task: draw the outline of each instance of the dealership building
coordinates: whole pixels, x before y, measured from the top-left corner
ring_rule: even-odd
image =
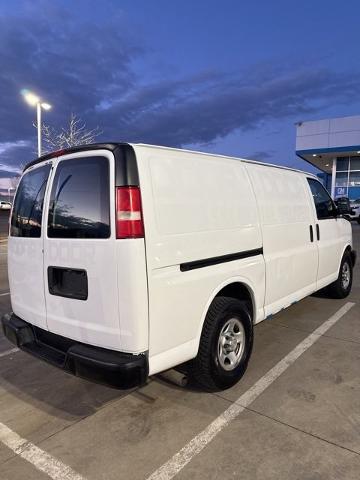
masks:
[[[297,122],[296,143],[296,154],[300,157],[324,172],[321,176],[326,186],[334,199],[345,196],[352,200],[360,199],[360,115],[347,117],[315,121]]]

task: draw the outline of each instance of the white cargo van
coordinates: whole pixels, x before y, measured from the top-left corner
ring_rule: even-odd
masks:
[[[350,293],[355,260],[350,223],[341,217],[331,198],[315,176],[286,168],[240,159],[140,144],[96,144],[43,156],[26,166],[17,191],[12,211],[8,249],[8,259],[12,312],[2,319],[5,336],[20,348],[73,374],[120,388],[143,384],[148,376],[182,364],[196,381],[209,390],[228,388],[238,381],[247,367],[253,344],[253,325],[327,285],[329,295],[341,299]]]

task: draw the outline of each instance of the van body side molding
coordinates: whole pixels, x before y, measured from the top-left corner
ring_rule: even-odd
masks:
[[[180,270],[184,272],[195,269],[201,268],[218,264],[229,262],[236,260],[247,258],[263,254],[263,247],[236,253],[230,254],[199,260],[184,263],[180,264]]]

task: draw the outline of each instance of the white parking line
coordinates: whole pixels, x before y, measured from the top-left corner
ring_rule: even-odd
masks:
[[[234,419],[260,395],[309,348],[351,309],[356,304],[348,302],[312,333],[307,337],[242,395],[226,410],[219,416],[207,427],[200,433],[196,436],[168,461],[152,474],[147,480],[170,480],[178,473],[197,455]]]
[[[19,350],[19,349],[15,347],[16,348],[13,348],[9,350],[2,352],[0,352],[0,358],[11,354],[14,353],[18,352]]]
[[[69,467],[25,439],[21,438],[18,434],[14,432],[5,425],[0,422],[0,441],[18,455],[29,462],[40,471],[47,474],[51,478],[54,480],[86,480],[82,476]]]
[[[0,296],[3,296],[10,295],[10,292],[4,292],[6,293],[1,293]]]

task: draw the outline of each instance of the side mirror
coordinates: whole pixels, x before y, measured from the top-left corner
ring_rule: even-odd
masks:
[[[338,214],[343,215],[347,215],[352,214],[352,210],[350,206],[350,203],[348,198],[342,198],[335,201],[335,202],[337,209]]]

